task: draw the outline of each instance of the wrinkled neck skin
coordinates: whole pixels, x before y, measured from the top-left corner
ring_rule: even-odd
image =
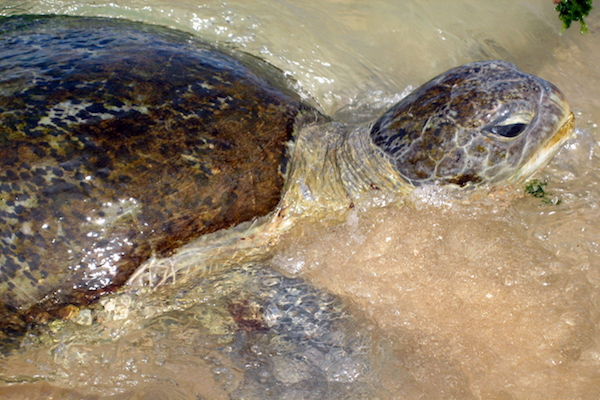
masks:
[[[181,275],[209,273],[232,264],[242,264],[262,259],[268,256],[268,248],[277,243],[282,234],[289,230],[299,219],[308,218],[315,221],[341,221],[362,195],[373,191],[406,194],[413,189],[394,170],[384,154],[373,145],[369,136],[370,125],[354,127],[332,122],[307,125],[296,134],[296,141],[290,145],[291,161],[282,199],[276,209],[268,215],[213,234],[205,235],[177,250],[175,254],[166,259],[152,258],[137,269],[127,283],[134,286],[159,286],[167,282],[175,282]]]
[[[279,207],[281,211],[292,219],[301,218],[303,214],[317,219],[334,217],[353,207],[355,202],[366,193],[376,191],[406,194],[414,188],[393,169],[386,155],[377,147],[373,145],[369,135],[370,125],[352,126],[333,122],[331,123],[308,126],[301,130],[294,145],[294,154],[288,177],[283,199]]]

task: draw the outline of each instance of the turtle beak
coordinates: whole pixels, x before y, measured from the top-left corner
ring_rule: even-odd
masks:
[[[515,174],[509,181],[515,183],[522,183],[529,177],[543,168],[562,147],[573,135],[575,122],[575,118],[565,97],[555,86],[544,80],[547,99],[544,105],[540,111],[540,119],[548,123],[548,133],[554,131],[554,134],[548,134],[546,139],[541,141],[537,148],[530,158]]]
[[[570,111],[569,113],[556,133],[552,136],[549,139],[527,163],[521,167],[517,173],[509,180],[513,183],[521,183],[534,174],[545,167],[552,158],[573,135],[575,122],[574,114]]]
[[[544,146],[541,150],[542,153],[547,154],[548,160],[555,155],[565,142],[572,138],[574,130],[575,120],[574,114],[571,111],[562,125],[556,133]]]

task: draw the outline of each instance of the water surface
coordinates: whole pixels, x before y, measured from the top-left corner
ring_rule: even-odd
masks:
[[[303,223],[286,235],[274,252],[273,265],[283,272],[303,278],[324,291],[338,295],[357,319],[356,329],[367,334],[368,371],[347,366],[329,379],[343,391],[356,382],[364,386],[353,397],[416,399],[600,399],[600,209],[600,66],[600,12],[595,9],[587,20],[590,35],[580,35],[577,24],[564,34],[550,0],[483,2],[351,0],[297,1],[164,1],[5,1],[0,1],[0,10],[5,16],[24,12],[121,17],[161,24],[193,32],[209,40],[225,42],[270,61],[296,80],[300,90],[317,101],[324,112],[350,122],[374,118],[408,91],[448,68],[479,59],[506,59],[562,88],[577,116],[576,135],[536,178],[547,181],[553,205],[523,194],[523,187],[497,189],[469,199],[455,199],[451,193],[432,189],[422,190],[403,202],[373,197],[356,206],[342,225]],[[115,313],[94,342],[82,340],[75,326],[54,337],[32,338],[21,353],[0,360],[0,395],[23,399],[26,395],[102,398],[159,398],[227,398],[243,384],[244,362],[266,363],[260,355],[246,357],[240,365],[221,355],[229,336],[209,329],[227,324],[215,321],[209,308],[228,292],[191,292],[199,304],[158,308],[160,293],[143,306],[126,297],[113,301]],[[288,398],[301,398],[303,394],[288,392]],[[198,314],[208,317],[198,326]]]

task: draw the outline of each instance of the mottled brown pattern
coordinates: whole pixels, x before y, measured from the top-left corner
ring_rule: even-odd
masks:
[[[449,183],[461,186],[495,183],[506,179],[513,175],[537,152],[541,149],[551,131],[552,118],[562,119],[564,112],[554,105],[553,97],[562,98],[560,92],[551,83],[520,71],[516,66],[504,61],[486,61],[467,64],[448,71],[423,85],[390,109],[374,125],[370,133],[374,143],[388,155],[399,173],[415,186],[434,183]]]
[[[285,143],[292,139],[293,125],[301,104],[272,86],[236,60],[183,34],[137,24],[94,19],[43,18],[17,19],[0,20],[0,184],[0,317],[17,329],[23,321],[12,314],[20,309],[28,321],[41,321],[70,303],[85,304],[122,285],[135,268],[152,255],[167,256],[175,249],[197,237],[269,213],[279,201],[283,183],[282,167],[287,157]]]

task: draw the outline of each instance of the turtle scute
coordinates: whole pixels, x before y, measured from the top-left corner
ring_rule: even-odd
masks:
[[[274,87],[273,82],[284,82],[276,69],[242,53],[231,55],[180,32],[127,21],[93,18],[46,17],[26,16],[0,19],[0,279],[0,318],[19,312],[29,321],[42,321],[68,304],[87,304],[122,285],[140,264],[152,256],[163,257],[195,238],[269,213],[280,199],[288,153],[288,142],[292,140],[296,114],[304,107],[285,86]],[[11,324],[22,324],[22,319],[10,318]]]

